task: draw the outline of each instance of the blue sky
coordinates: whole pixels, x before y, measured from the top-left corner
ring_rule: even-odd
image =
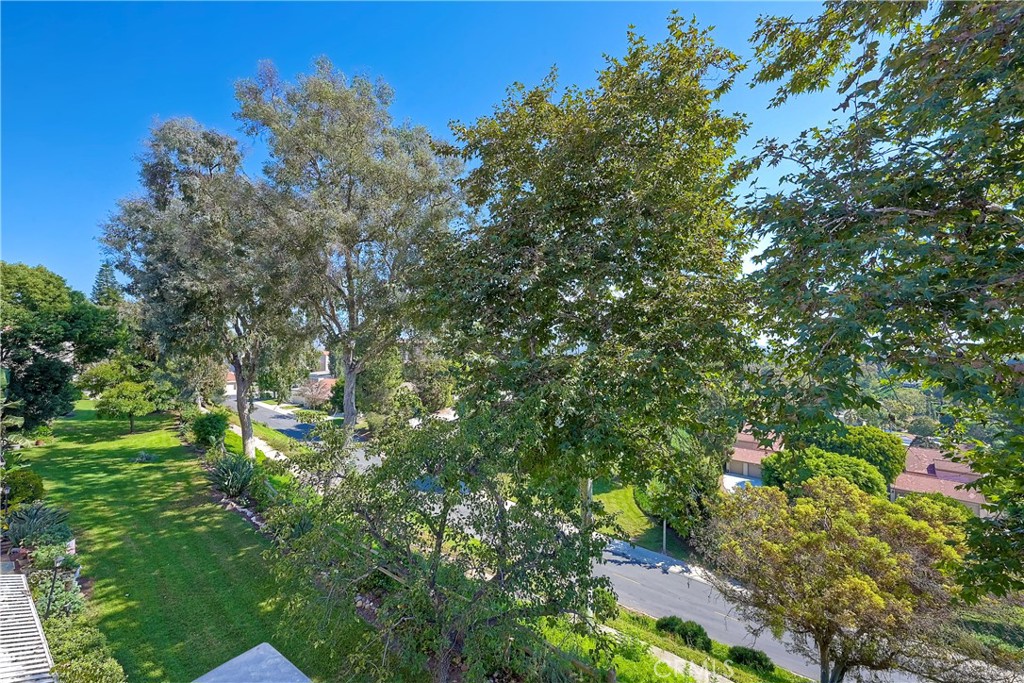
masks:
[[[0,9],[2,98],[0,189],[3,260],[45,265],[65,277],[73,287],[88,292],[102,257],[96,237],[118,198],[138,192],[136,156],[153,121],[183,115],[235,134],[233,81],[253,74],[259,59],[271,59],[286,78],[308,70],[315,56],[326,55],[343,71],[383,77],[396,91],[393,114],[445,135],[450,120],[468,121],[491,111],[512,81],[536,84],[557,64],[561,83],[591,84],[605,54],[622,55],[629,24],[653,41],[665,36],[666,17],[674,7],[715,28],[716,40],[749,59],[749,39],[759,12],[807,16],[819,9],[812,3],[579,3],[557,4],[386,3],[378,4],[307,3],[3,3]],[[766,109],[773,87],[748,88],[750,70],[724,104],[727,109],[746,113],[753,127],[741,150],[749,152],[755,140],[768,135],[789,139],[808,126],[825,122],[832,115],[829,95],[801,97],[780,110]]]

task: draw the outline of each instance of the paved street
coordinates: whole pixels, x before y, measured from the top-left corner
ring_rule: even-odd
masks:
[[[789,652],[784,644],[767,632],[756,639],[748,632],[743,621],[731,613],[730,606],[717,590],[699,579],[686,564],[655,552],[634,548],[623,542],[613,541],[604,555],[603,562],[595,565],[595,574],[609,577],[622,605],[655,617],[674,615],[700,623],[714,640],[729,644],[747,645],[765,651],[777,665],[816,680],[819,672],[816,666]],[[302,438],[312,429],[311,425],[298,422],[294,417],[257,405],[253,412],[253,419],[295,438]],[[906,674],[893,674],[887,680],[897,683],[916,683],[917,678]],[[234,410],[234,399],[230,397],[224,404]],[[365,455],[360,449],[356,457]]]

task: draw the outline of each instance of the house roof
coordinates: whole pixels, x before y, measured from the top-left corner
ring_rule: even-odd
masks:
[[[896,493],[941,493],[961,502],[982,505],[987,502],[984,496],[977,491],[963,488],[964,482],[939,477],[932,475],[909,472],[904,472],[897,477],[892,486]]]
[[[0,577],[0,630],[0,681],[7,683],[52,683],[54,679],[50,672],[54,664],[28,585],[27,578],[21,574],[5,574]]]
[[[772,453],[782,445],[777,441],[770,447],[762,447],[752,434],[741,432],[737,434],[731,459],[739,462],[743,462],[753,464],[760,464],[763,459]]]
[[[225,374],[225,381],[231,383],[229,382],[234,382],[236,381],[235,374],[232,370],[227,370]]]

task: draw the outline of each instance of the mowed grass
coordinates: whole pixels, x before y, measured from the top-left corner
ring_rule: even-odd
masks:
[[[55,443],[30,450],[30,467],[44,478],[47,499],[70,510],[85,578],[94,580],[89,608],[131,681],[190,681],[260,643],[268,641],[308,675],[318,680],[348,679],[324,650],[315,652],[301,638],[280,630],[287,622],[282,603],[291,590],[272,576],[262,555],[270,544],[238,515],[218,507],[195,456],[179,444],[167,417],[151,416],[137,421],[136,434],[127,435],[128,422],[97,420],[90,402],[79,402],[74,417],[55,423]],[[359,646],[365,626],[357,622],[337,633],[333,657]],[[158,456],[154,463],[131,462],[143,449]]]
[[[632,486],[620,486],[607,480],[595,480],[594,485],[594,499],[602,503],[606,512],[614,515],[617,523],[621,529],[621,536],[640,547],[658,552],[662,552],[662,526],[660,521],[646,515],[636,504]],[[676,532],[668,527],[667,534],[667,554],[677,559],[688,561],[692,560],[692,551]]]

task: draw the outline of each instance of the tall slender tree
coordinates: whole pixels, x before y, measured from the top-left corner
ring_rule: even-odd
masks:
[[[385,83],[343,76],[325,59],[318,60],[313,73],[300,77],[297,83],[283,83],[271,64],[262,64],[256,78],[237,83],[236,92],[241,111],[237,114],[248,134],[265,136],[272,154],[266,171],[280,189],[290,191],[301,207],[301,218],[294,226],[294,256],[302,265],[303,296],[300,301],[309,317],[319,322],[321,339],[333,355],[344,382],[344,414],[347,427],[355,426],[357,380],[366,365],[395,344],[401,331],[409,284],[408,273],[420,260],[424,244],[446,230],[459,207],[453,181],[460,167],[455,159],[445,155],[424,128],[394,124],[388,111],[393,94]]]
[[[246,455],[254,455],[249,398],[259,371],[276,360],[271,355],[288,357],[309,342],[301,321],[296,315],[294,286],[299,280],[293,262],[283,255],[280,246],[291,232],[284,198],[268,186],[245,178],[240,171],[241,156],[235,139],[202,127],[192,120],[174,119],[154,128],[140,171],[146,194],[143,198],[124,200],[106,227],[103,240],[129,282],[128,291],[140,300],[143,329],[155,335],[163,353],[172,350],[197,358],[227,360],[235,374],[237,386],[237,407]]]
[[[116,278],[115,270],[113,264],[108,261],[104,261],[97,273],[91,293],[91,299],[95,304],[103,306],[115,306],[124,300],[121,292],[121,288]]]

